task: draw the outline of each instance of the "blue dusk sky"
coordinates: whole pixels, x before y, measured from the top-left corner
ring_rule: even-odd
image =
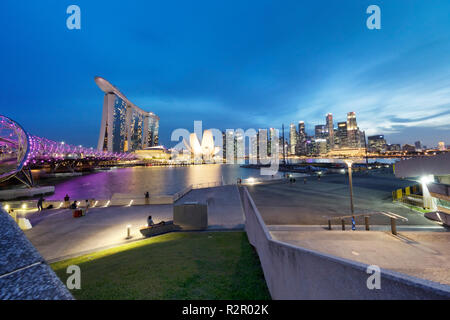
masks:
[[[355,110],[359,127],[368,134],[385,134],[389,143],[413,143],[418,140],[428,146],[435,146],[440,141],[450,142],[450,1],[380,0],[238,1],[171,1],[107,1],[57,0],[49,1],[1,0],[0,4],[1,68],[0,113],[17,121],[30,133],[59,141],[96,147],[102,113],[103,93],[94,83],[94,76],[102,76],[116,86],[135,104],[160,116],[160,142],[171,147],[170,135],[174,129],[183,128],[193,131],[193,120],[203,120],[203,128],[234,129],[281,127],[304,120],[310,133],[315,125],[325,123],[325,113],[332,112],[336,121],[345,121],[347,112]],[[81,30],[69,30],[66,26],[66,9],[71,3],[81,7]],[[369,30],[366,26],[366,7],[376,3],[381,9],[381,30]]]

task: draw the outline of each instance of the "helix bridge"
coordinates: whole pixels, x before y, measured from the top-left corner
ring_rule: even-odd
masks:
[[[10,179],[15,178],[30,187],[34,185],[33,179],[31,173],[31,169],[47,168],[54,172],[59,169],[67,170],[72,172],[78,167],[96,167],[107,163],[111,163],[134,160],[135,156],[130,153],[116,153],[103,151],[99,151],[93,148],[88,148],[81,146],[76,146],[29,134],[19,123],[5,116],[0,115],[0,184]]]

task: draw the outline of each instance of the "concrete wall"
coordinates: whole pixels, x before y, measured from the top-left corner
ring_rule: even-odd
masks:
[[[440,155],[415,158],[403,160],[395,164],[395,177],[414,177],[427,175],[431,175],[442,176],[450,174],[450,152],[439,154]]]
[[[273,299],[450,299],[450,290],[447,286],[387,270],[381,269],[381,289],[368,290],[366,283],[370,274],[366,273],[367,265],[295,246],[278,241],[273,240],[266,226],[247,189],[245,187],[241,192],[245,218],[245,227],[250,243],[255,247],[258,254],[269,290]]]
[[[26,197],[32,197],[43,194],[50,194],[54,193],[55,188],[52,186],[47,186],[43,187],[25,188],[18,189],[20,188],[13,189],[1,190],[0,193],[0,200],[9,200]]]

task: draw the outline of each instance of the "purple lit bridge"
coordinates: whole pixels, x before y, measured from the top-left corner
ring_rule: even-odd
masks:
[[[88,148],[66,144],[63,142],[58,142],[28,134],[21,125],[6,116],[0,115],[0,184],[14,177],[29,187],[34,185],[31,169],[40,169],[45,168],[53,172],[59,170],[63,170],[73,172],[77,169],[90,168],[101,166],[114,164],[120,161],[126,161],[135,160],[135,155],[128,153],[118,153],[98,151],[92,148]]]

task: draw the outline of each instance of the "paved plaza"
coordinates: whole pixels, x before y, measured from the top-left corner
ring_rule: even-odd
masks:
[[[294,245],[370,265],[376,265],[382,268],[433,281],[448,285],[450,285],[450,249],[448,245],[450,238],[450,232],[400,232],[396,237],[389,232],[375,231],[328,231],[312,227],[298,227],[294,230],[293,228],[269,227],[270,233],[274,239]]]
[[[324,175],[319,181],[316,176],[308,177],[305,185],[303,179],[297,179],[296,183],[290,183],[267,185],[256,185],[247,187],[264,220],[267,225],[327,225],[327,216],[342,216],[350,214],[350,203],[348,179],[347,175],[341,174]],[[427,219],[421,214],[397,203],[392,202],[392,190],[416,184],[412,181],[397,179],[393,175],[361,174],[354,173],[353,178],[353,190],[355,214],[367,213],[381,211],[389,211],[407,218],[408,222],[398,221],[398,225],[435,226],[435,223]],[[377,215],[370,218],[370,225],[386,225],[391,222],[387,216]],[[363,217],[357,217],[356,221],[359,225],[364,223]],[[333,224],[340,225],[340,220],[334,220]]]
[[[72,217],[72,210],[67,209],[57,210],[49,210],[42,213],[33,213],[27,216],[33,227],[29,230],[25,231],[26,235],[41,254],[48,261],[52,261],[67,257],[73,256],[103,248],[115,246],[130,241],[142,239],[139,229],[147,223],[147,216],[152,215],[153,220],[156,224],[162,220],[167,221],[173,219],[173,205],[149,205],[145,206],[94,208],[89,210],[86,216],[76,219]],[[177,204],[189,201],[196,201],[208,204],[208,211],[209,229],[242,229],[244,221],[243,214],[236,185],[212,188],[194,190],[176,202]],[[131,239],[127,239],[127,225],[131,225]]]

